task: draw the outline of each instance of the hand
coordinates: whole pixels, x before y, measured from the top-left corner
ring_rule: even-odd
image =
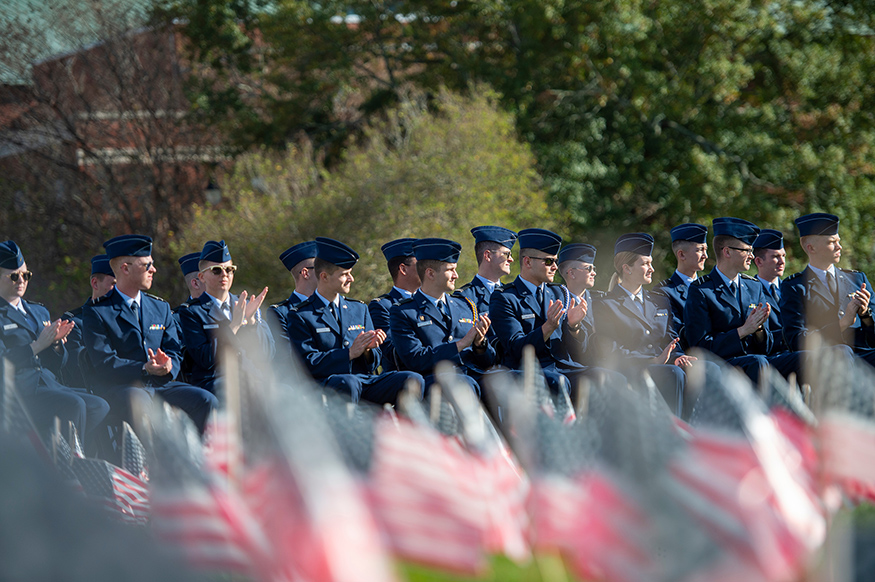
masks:
[[[376,330],[362,331],[355,339],[349,349],[350,357],[351,360],[358,358],[371,348],[369,347],[374,340],[377,334]]]
[[[744,324],[738,328],[738,334],[741,339],[756,332],[764,322],[768,319],[770,312],[770,306],[767,302],[766,304],[761,303],[750,312]]]
[[[50,346],[59,338],[59,334],[64,334],[60,337],[66,337],[72,327],[72,322],[68,322],[69,326],[65,332],[62,331],[62,321],[59,319],[43,327],[38,336],[30,345],[34,355],[38,354]]]
[[[542,331],[544,336],[544,340],[547,341],[554,331],[559,327],[562,315],[564,314],[563,305],[560,300],[551,300],[547,312],[547,321],[542,326]]]
[[[840,327],[843,331],[855,322],[857,315],[863,315],[868,309],[869,303],[871,296],[864,283],[860,290],[852,294],[852,298],[846,308],[844,316],[840,320]]]
[[[240,295],[234,305],[230,326],[232,333],[236,334],[240,327],[246,324],[246,320],[245,313],[246,315],[247,295],[248,297],[247,291],[244,290]]]
[[[172,359],[164,352],[160,348],[156,352],[149,348],[148,353],[148,359],[144,367],[145,371],[150,375],[161,376],[167,375],[171,372],[173,363]]]
[[[256,322],[255,317],[268,292],[268,287],[265,287],[259,295],[250,297],[250,299],[245,307],[245,314],[244,319],[246,322],[254,324]]]
[[[663,365],[667,363],[679,340],[676,338],[669,343],[659,356],[655,357],[655,363],[658,364]]]
[[[479,316],[476,325],[478,332],[473,344],[475,348],[484,347],[486,336],[491,325],[491,321],[488,317],[488,313],[484,313]]]
[[[55,337],[55,341],[60,341],[65,343],[68,335],[76,325],[72,320],[58,320],[60,323],[58,330]]]
[[[684,355],[678,357],[674,360],[674,364],[679,367],[683,368],[687,368],[691,367],[693,362],[697,360],[697,358],[692,356]]]
[[[567,320],[570,327],[575,327],[583,320],[587,313],[588,309],[587,302],[581,298],[572,306],[567,309]],[[574,303],[575,301],[572,297],[571,301]]]
[[[387,339],[387,334],[381,329],[376,329],[374,336],[372,340],[368,346],[368,349],[372,349],[381,345]]]

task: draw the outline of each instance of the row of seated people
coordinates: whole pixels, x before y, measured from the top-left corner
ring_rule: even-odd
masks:
[[[394,289],[367,305],[347,298],[358,253],[339,241],[321,238],[293,246],[280,257],[295,279],[296,291],[262,318],[260,307],[267,290],[253,296],[230,294],[235,268],[225,241],[208,241],[202,251],[179,259],[193,296],[173,313],[166,302],[147,293],[152,284],[151,238],[127,234],[105,242],[106,254],[92,260],[92,298],[65,320],[51,321],[45,308],[22,300],[30,275],[20,251],[12,241],[0,244],[0,316],[3,320],[1,353],[16,367],[16,381],[42,422],[54,415],[74,422],[87,440],[111,410],[116,419],[133,420],[132,398],[146,405],[154,393],[187,412],[202,431],[209,411],[216,406],[218,331],[250,334],[264,354],[282,359],[297,352],[317,381],[356,400],[393,403],[399,392],[412,384],[424,395],[433,381],[436,362],[451,361],[478,394],[483,377],[497,369],[519,370],[524,346],[533,345],[551,392],[566,395],[581,378],[614,386],[647,371],[676,415],[688,416],[696,395],[685,394],[687,371],[702,364],[684,353],[690,347],[702,347],[740,367],[754,380],[761,366],[770,364],[786,375],[802,373],[800,349],[807,334],[818,330],[832,344],[869,360],[875,344],[866,275],[834,267],[840,258],[837,217],[817,213],[797,219],[802,245],[811,260],[808,269],[783,281],[776,295],[765,265],[783,265],[783,236],[736,218],[719,218],[712,222],[717,265],[709,275],[697,278],[707,255],[707,227],[688,223],[671,230],[681,286],[668,279],[651,292],[644,288],[652,278],[653,238],[641,232],[622,235],[614,247],[615,273],[608,293],[593,292],[595,248],[582,242],[562,247],[560,235],[541,229],[510,230],[491,226],[472,228],[479,271],[470,283],[455,290],[461,244],[443,239],[398,239],[383,246]],[[500,282],[510,271],[515,243],[519,242],[520,275],[508,284]],[[744,274],[757,252],[758,280]],[[183,345],[190,363],[181,377]],[[560,271],[566,284],[551,283]]]

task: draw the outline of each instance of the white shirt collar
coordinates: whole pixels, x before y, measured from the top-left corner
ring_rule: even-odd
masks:
[[[445,294],[442,293],[440,297],[437,298],[433,297],[419,289],[419,292],[436,306],[440,302],[445,303]]]
[[[726,284],[728,285],[732,283],[738,286],[740,277],[740,275],[736,275],[735,279],[729,279],[720,269],[715,267],[715,271],[719,274]]]
[[[491,293],[493,292],[497,284],[497,283],[486,278],[479,274],[476,274],[475,277],[479,279],[489,291]]]
[[[757,275],[757,279],[768,289],[774,284],[770,282],[761,277],[761,276]],[[779,282],[773,285],[778,286],[780,282],[779,278]]]
[[[698,278],[696,273],[693,277],[689,277],[677,270],[675,272],[685,285],[688,286]]]
[[[827,284],[827,274],[832,273],[835,277],[835,265],[831,265],[825,270],[820,269],[810,264],[808,266],[811,270],[818,278],[822,283]]]
[[[640,288],[637,294],[634,294],[627,289],[621,285],[617,286],[624,291],[627,295],[635,300],[639,300],[643,304],[643,287]]]
[[[204,292],[216,305],[220,310],[223,306],[223,302],[208,293]],[[229,295],[228,302],[229,307],[230,305],[230,297]]]
[[[131,304],[135,302],[140,306],[141,302],[141,294],[138,290],[136,297],[131,297],[122,292],[116,287],[117,292],[119,293],[125,302],[128,307],[131,307]]]
[[[402,298],[408,298],[412,297],[412,293],[411,292],[404,289],[398,288],[397,286],[393,286],[393,290],[397,291],[400,295],[401,294]]]

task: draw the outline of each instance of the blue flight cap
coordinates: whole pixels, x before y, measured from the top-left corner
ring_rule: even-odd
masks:
[[[292,246],[283,252],[279,257],[284,266],[290,271],[299,263],[304,260],[316,257],[317,252],[316,249],[317,246],[315,241],[305,241]]]
[[[776,250],[784,248],[782,232],[774,229],[762,229],[754,242],[752,246],[755,249],[772,249]]]
[[[399,257],[410,257],[414,256],[413,246],[411,245],[418,239],[412,238],[401,238],[386,243],[381,246],[381,250],[386,260],[389,261],[394,258]]]
[[[0,243],[0,268],[11,269],[13,270],[21,267],[24,262],[23,256],[19,248],[15,242],[11,240],[7,240],[7,241]]]
[[[93,256],[91,262],[91,275],[100,274],[115,276],[110,264],[109,257],[104,254]]]
[[[560,249],[562,238],[557,234],[549,230],[534,228],[521,230],[518,235],[520,249],[529,248],[536,249],[551,255],[556,255]]]
[[[316,257],[324,261],[335,265],[344,269],[350,269],[357,263],[359,256],[353,249],[341,242],[325,237],[318,237],[315,239],[316,247]]]
[[[121,235],[108,240],[103,244],[107,255],[110,259],[125,256],[146,257],[151,255],[152,249],[152,238],[144,235]]]
[[[227,262],[232,260],[230,252],[228,247],[224,240],[219,241],[207,241],[204,246],[200,255],[200,261],[207,261],[219,263]]]
[[[621,235],[617,240],[615,244],[614,251],[615,255],[621,252],[630,252],[644,256],[651,256],[654,244],[654,238],[648,233],[638,233],[629,233]]]
[[[752,246],[761,230],[754,224],[745,220],[732,217],[721,217],[713,220],[712,225],[714,236],[727,236],[735,238],[748,245]]]
[[[198,266],[201,256],[201,252],[193,252],[185,255],[179,258],[178,262],[184,276],[199,271]]]
[[[794,221],[799,230],[800,236],[819,235],[825,235],[829,236],[838,234],[839,218],[835,215],[824,213],[812,213],[798,218]]]
[[[672,242],[679,241],[687,241],[699,244],[706,243],[708,229],[707,226],[695,223],[686,223],[674,227],[670,230]]]
[[[517,239],[517,233],[509,229],[497,226],[480,226],[472,228],[470,232],[474,236],[475,244],[483,242],[494,242],[511,249],[514,245]]]
[[[430,260],[452,263],[457,263],[462,248],[460,244],[452,240],[437,238],[426,238],[419,239],[413,243],[413,250],[417,261]]]
[[[583,243],[575,243],[564,246],[558,254],[558,262],[561,263],[573,260],[591,264],[595,262],[596,248],[591,245]]]

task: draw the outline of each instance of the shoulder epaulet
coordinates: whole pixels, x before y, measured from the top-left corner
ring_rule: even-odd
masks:
[[[839,267],[839,270],[849,273],[862,273],[862,271],[851,269],[843,268]]]
[[[346,298],[344,299],[348,302],[357,303],[359,303],[363,305],[367,305],[362,301],[356,299]]]
[[[792,280],[797,278],[801,276],[803,272],[801,271],[790,275],[783,280],[787,281]]]
[[[373,299],[372,302],[374,301],[378,301],[382,299],[387,299],[392,300],[390,293],[385,293]]]
[[[63,318],[67,319],[71,319],[76,316],[70,311],[65,311],[62,315]]]
[[[668,278],[663,280],[656,284],[657,285],[653,288],[666,287],[671,283],[671,280],[672,279]]]
[[[185,308],[189,308],[191,306],[189,302],[184,302],[180,304],[175,308],[173,309],[177,310]]]
[[[285,301],[282,302],[270,305],[269,308],[277,309],[285,304]]]
[[[36,305],[44,307],[46,306],[43,303],[35,301],[31,301],[29,300],[26,302],[31,305]]]
[[[742,273],[741,272],[740,276],[745,279],[752,280],[756,280],[756,278],[752,276]]]
[[[110,294],[109,293],[102,296],[92,300],[92,305],[96,305],[104,301],[108,298]]]
[[[143,292],[145,295],[154,299],[167,303],[168,302],[164,299],[156,295],[150,294],[152,293]]]
[[[590,296],[594,298],[601,298],[606,296],[607,292],[600,290],[596,290],[590,289]]]
[[[315,296],[315,294],[314,294],[297,304],[298,305],[291,306],[291,309],[296,310],[296,311],[300,308],[304,306],[309,305],[312,303]]]
[[[470,289],[472,286],[472,284],[473,283],[469,282],[456,289],[454,293],[459,293],[460,291]],[[496,284],[496,288],[500,287]]]
[[[398,304],[396,305],[402,305],[413,302],[413,297],[410,297],[402,299],[396,303]]]
[[[664,291],[663,289],[657,287],[650,290],[649,289],[649,293],[662,297],[668,297],[668,296]]]

